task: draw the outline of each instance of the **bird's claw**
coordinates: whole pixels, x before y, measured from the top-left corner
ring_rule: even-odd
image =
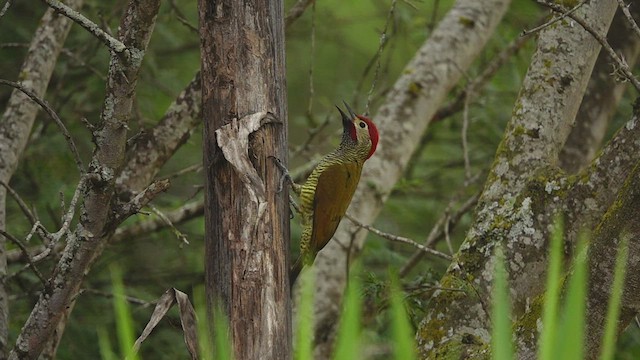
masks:
[[[280,176],[279,184],[278,188],[276,192],[278,193],[282,192],[282,191],[284,187],[284,182],[287,181],[292,187],[294,183],[288,171],[288,170],[281,161],[280,159],[274,156],[268,156],[269,158],[273,158],[276,165],[283,173],[281,177]]]

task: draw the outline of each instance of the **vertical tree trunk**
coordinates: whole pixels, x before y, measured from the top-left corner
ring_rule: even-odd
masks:
[[[289,225],[287,191],[276,193],[280,173],[270,155],[286,161],[286,121],[283,1],[252,0],[244,1],[223,0],[219,1],[199,0],[201,44],[202,91],[204,130],[204,162],[206,177],[205,206],[205,285],[210,316],[214,306],[219,306],[228,317],[233,348],[237,359],[290,359],[290,300],[288,280],[288,253]],[[240,157],[232,158],[219,145],[226,141],[231,147],[240,146],[248,137],[250,149],[235,153]],[[271,123],[253,122],[248,116],[259,112],[268,112],[276,118]]]

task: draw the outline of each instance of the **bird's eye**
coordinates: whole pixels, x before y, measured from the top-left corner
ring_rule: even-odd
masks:
[[[366,123],[364,122],[360,122],[359,125],[361,128],[365,128],[366,127]]]

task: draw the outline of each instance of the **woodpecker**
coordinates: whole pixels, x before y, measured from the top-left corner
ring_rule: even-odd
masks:
[[[333,236],[350,203],[359,181],[364,162],[370,158],[376,150],[379,138],[378,130],[372,120],[362,115],[356,115],[346,102],[344,102],[348,115],[336,105],[342,119],[343,131],[341,142],[337,149],[323,157],[302,186],[292,183],[293,190],[298,196],[300,201],[299,208],[301,218],[302,230],[300,245],[300,255],[290,270],[290,284],[293,285],[303,267],[313,263],[318,252],[323,249]]]

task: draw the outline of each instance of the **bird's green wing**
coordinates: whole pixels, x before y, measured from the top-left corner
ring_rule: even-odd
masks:
[[[318,178],[313,204],[313,230],[311,238],[311,249],[316,253],[319,251],[327,244],[334,234],[350,203],[360,178],[362,168],[362,164],[354,162],[339,164],[334,164],[327,166]]]

